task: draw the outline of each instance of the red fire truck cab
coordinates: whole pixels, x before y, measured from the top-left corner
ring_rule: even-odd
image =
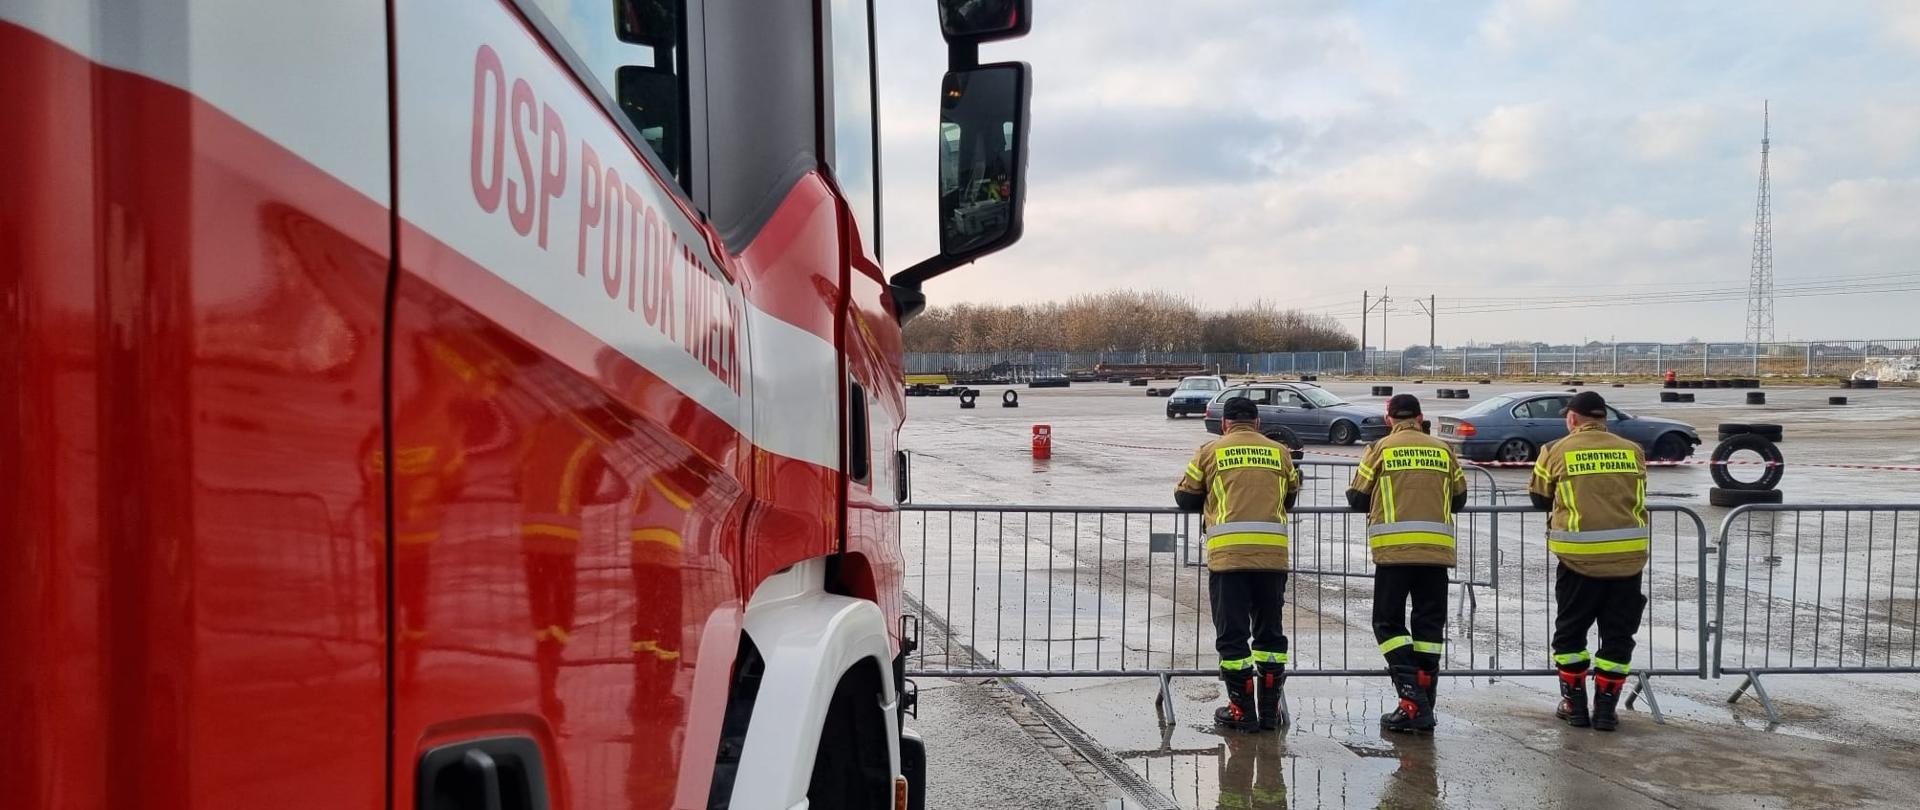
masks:
[[[977,44],[1026,32],[1025,0],[939,0],[951,68],[940,91],[940,254],[890,277],[882,272],[871,0],[0,0],[0,363],[0,515],[1,783],[27,809],[904,807],[924,789],[924,754],[902,726],[904,650],[895,440],[903,415],[900,325],[922,306],[922,282],[1019,239],[1028,81],[1024,64],[978,64]]]

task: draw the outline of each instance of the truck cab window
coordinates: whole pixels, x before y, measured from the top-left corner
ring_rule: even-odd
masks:
[[[831,37],[830,75],[832,92],[831,103],[830,164],[835,177],[851,208],[862,242],[869,254],[877,258],[880,244],[878,214],[878,178],[875,149],[874,80],[869,0],[824,0]]]
[[[546,19],[544,28],[578,59],[598,94],[611,98],[639,133],[641,140],[683,190],[691,190],[685,0],[521,0],[523,9],[529,5]]]

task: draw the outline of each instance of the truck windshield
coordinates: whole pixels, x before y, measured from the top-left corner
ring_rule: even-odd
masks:
[[[1314,406],[1323,408],[1348,404],[1338,397],[1323,389],[1313,388],[1301,388],[1298,393]]]

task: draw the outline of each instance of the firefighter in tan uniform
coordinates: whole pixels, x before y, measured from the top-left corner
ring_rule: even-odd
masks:
[[[1385,730],[1423,733],[1434,728],[1433,706],[1437,689],[1437,675],[1443,654],[1449,569],[1456,564],[1454,512],[1464,506],[1467,496],[1465,474],[1447,445],[1424,432],[1421,404],[1412,394],[1397,394],[1387,403],[1392,432],[1368,447],[1346,494],[1351,509],[1368,513],[1368,544],[1376,567],[1372,625],[1400,703],[1395,711],[1380,718]],[[1411,598],[1411,630],[1407,618]]]
[[[1618,727],[1616,705],[1629,672],[1629,663],[1646,600],[1639,582],[1649,556],[1650,534],[1647,521],[1645,459],[1640,446],[1606,431],[1608,407],[1598,392],[1581,392],[1570,398],[1566,417],[1570,435],[1543,448],[1533,473],[1529,492],[1535,508],[1550,509],[1548,548],[1560,559],[1554,587],[1558,611],[1552,649],[1561,684],[1562,700],[1556,714],[1570,725],[1611,731]],[[1597,652],[1589,654],[1586,636],[1597,620],[1601,644]],[[1590,716],[1584,678],[1591,667],[1595,690]]]
[[[1287,513],[1297,497],[1301,479],[1287,448],[1260,434],[1258,407],[1249,399],[1237,396],[1223,404],[1222,436],[1198,449],[1174,493],[1180,509],[1203,512],[1211,608],[1216,631],[1216,646],[1229,703],[1215,711],[1215,723],[1241,732],[1277,728],[1282,720],[1281,701],[1288,647],[1280,620],[1289,563]]]

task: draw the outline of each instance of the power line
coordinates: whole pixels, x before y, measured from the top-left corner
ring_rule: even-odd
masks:
[[[1641,306],[1704,303],[1739,299],[1748,295],[1746,288],[1727,287],[1717,289],[1664,292],[1632,292],[1607,295],[1503,297],[1476,297],[1457,300],[1449,312],[1463,314],[1550,309],[1637,305]],[[1842,282],[1802,282],[1775,286],[1777,297],[1803,297],[1904,292],[1920,289],[1914,284],[1920,281],[1920,274],[1907,273],[1860,277],[1894,279],[1898,280]],[[1351,317],[1358,313],[1350,311],[1334,313],[1334,317]]]

